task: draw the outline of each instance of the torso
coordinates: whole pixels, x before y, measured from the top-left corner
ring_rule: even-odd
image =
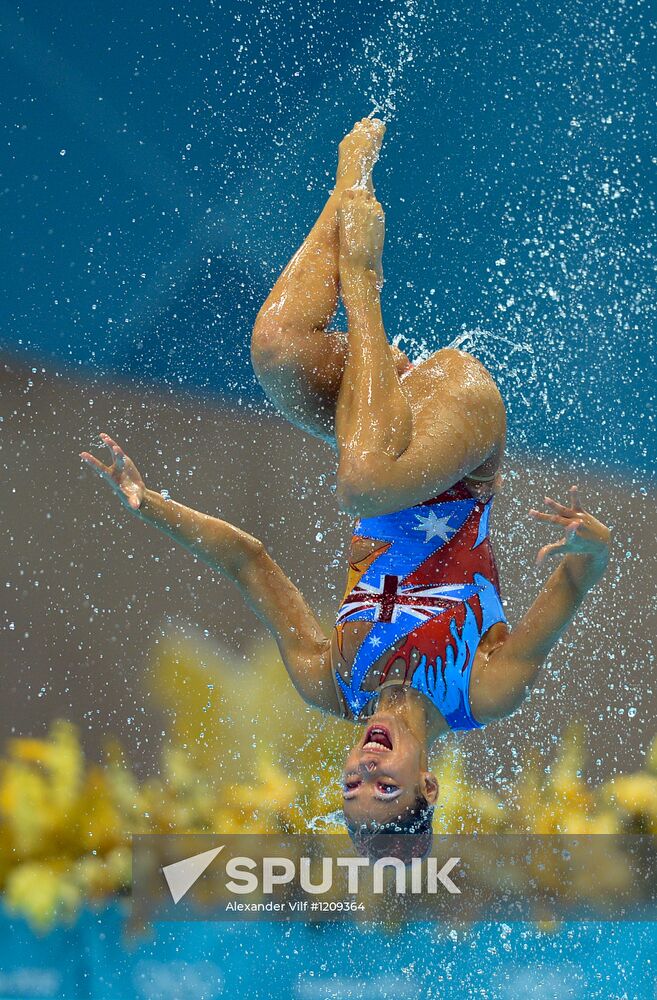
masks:
[[[436,542],[428,541],[429,558],[402,558],[398,568],[399,577],[386,580],[377,572],[377,565],[389,572],[395,565],[389,542],[366,536],[358,521],[349,552],[350,569],[345,597],[359,580],[367,579],[367,569],[371,564],[370,585],[375,579],[381,582],[381,591],[390,590],[403,581],[430,586],[441,584],[470,584],[483,571],[494,590],[500,591],[487,532],[487,521],[492,499],[492,478],[495,472],[483,467],[476,471],[477,481],[465,479],[439,497],[401,513],[409,515],[412,511],[421,516],[401,520],[401,524],[422,523],[436,503],[448,503],[440,512],[444,515],[454,509],[456,530],[447,528],[447,541],[436,535]],[[357,685],[364,694],[380,690],[382,684],[409,685],[419,664],[423,634],[445,632],[448,625],[437,622],[444,617],[436,614],[431,621],[420,619],[390,645],[386,626],[379,625],[372,637],[377,642],[382,635],[385,648],[375,660],[370,652],[371,663],[364,678]],[[352,685],[352,669],[361,649],[377,624],[371,620],[344,620],[334,628],[332,640],[332,661],[343,682]],[[508,625],[489,594],[486,613],[482,615],[478,597],[468,599],[480,627],[486,625],[486,615],[493,623],[476,633],[477,647],[468,669],[468,677],[477,672],[486,661],[492,650],[504,642],[509,633]],[[429,705],[430,739],[451,728],[475,728],[468,723],[451,726],[424,689]],[[358,717],[352,706],[336,678],[338,696],[348,717]],[[377,596],[379,618],[390,617],[383,604],[385,597]],[[462,614],[450,611],[445,623],[451,616],[463,630],[465,620]],[[363,708],[361,718],[365,718],[377,703],[374,697]],[[444,642],[438,641],[437,652],[444,654],[438,665],[446,664]],[[416,676],[411,686],[422,691],[423,682]],[[431,532],[421,529],[418,538],[428,537]],[[387,564],[380,560],[387,550],[389,552]],[[463,511],[472,511],[463,524]],[[469,621],[469,635],[472,642],[472,621]],[[389,626],[390,635],[394,636],[395,626]],[[352,598],[349,608],[358,607]],[[485,524],[478,528],[485,513]],[[364,518],[365,526],[373,520]],[[417,570],[424,566],[424,576]],[[450,719],[458,719],[458,711]],[[407,535],[417,541],[409,530]],[[345,605],[340,609],[344,618]]]

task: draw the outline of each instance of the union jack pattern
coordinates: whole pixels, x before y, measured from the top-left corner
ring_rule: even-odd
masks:
[[[476,594],[477,586],[449,586],[439,587],[400,584],[400,577],[385,573],[381,578],[378,586],[360,582],[344,599],[336,621],[337,625],[347,621],[369,616],[369,611],[374,610],[374,621],[395,622],[400,615],[408,615],[421,620],[425,620],[443,611],[450,606]]]

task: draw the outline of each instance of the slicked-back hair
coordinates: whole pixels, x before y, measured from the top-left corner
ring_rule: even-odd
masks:
[[[420,792],[413,804],[400,817],[382,824],[354,824],[346,823],[348,833],[359,855],[374,860],[384,857],[396,857],[409,864],[414,857],[423,858],[430,854],[433,838],[432,821],[434,808]]]

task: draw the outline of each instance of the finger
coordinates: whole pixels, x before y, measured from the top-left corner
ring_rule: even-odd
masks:
[[[105,444],[116,454],[117,452],[124,456],[123,449],[112,439],[105,433],[101,433],[100,437],[104,444]]]
[[[105,434],[101,434],[100,437],[106,445],[111,450],[115,467],[118,472],[123,470],[125,463],[126,456],[124,451],[115,441]]]
[[[544,497],[544,502],[559,513],[565,516],[570,513],[571,509],[549,497]]]
[[[83,460],[94,467],[100,474],[109,476],[111,470],[102,463],[94,456],[87,452],[83,452],[79,454]]]
[[[560,541],[552,543],[542,547],[539,551],[536,558],[536,565],[539,566],[545,559],[547,557],[558,551],[562,550],[566,543],[566,539],[561,539]]]
[[[583,509],[580,504],[577,485],[571,485],[570,490],[572,508],[580,513]]]
[[[527,513],[534,518],[545,522],[554,523],[566,527],[572,523],[570,518],[555,514],[549,514],[532,509]]]

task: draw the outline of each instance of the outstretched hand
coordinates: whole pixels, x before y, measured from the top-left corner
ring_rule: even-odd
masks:
[[[570,486],[570,506],[563,505],[548,497],[544,498],[545,503],[554,512],[550,514],[531,509],[528,514],[538,520],[559,525],[565,528],[565,536],[559,540],[544,546],[537,553],[536,564],[540,565],[546,557],[558,552],[562,554],[573,553],[584,553],[603,556],[608,552],[611,535],[610,529],[580,507],[577,486]]]
[[[100,437],[103,442],[112,451],[113,461],[111,466],[106,466],[88,452],[80,452],[80,457],[97,471],[100,476],[108,482],[124,504],[132,510],[138,509],[143,501],[146,488],[141,476],[133,462],[124,452],[119,445],[106,434],[101,433]]]

